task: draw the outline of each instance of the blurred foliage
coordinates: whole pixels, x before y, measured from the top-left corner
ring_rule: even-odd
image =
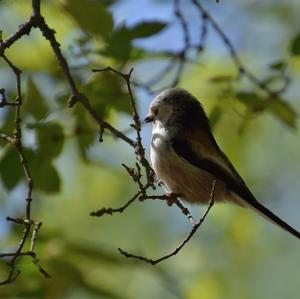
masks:
[[[31,78],[29,78],[28,81],[27,92],[25,100],[24,109],[25,113],[27,113],[31,115],[37,120],[41,120],[45,118],[47,114],[48,110],[48,109],[47,105],[40,92]]]
[[[82,29],[85,32],[91,35],[91,36],[104,38],[108,37],[111,33],[113,28],[113,22],[111,13],[107,10],[106,6],[99,2],[94,1],[90,1],[80,0],[75,2],[68,0],[63,6],[68,13],[73,17]]]
[[[131,59],[143,58],[143,54],[140,49],[134,48],[132,44],[132,41],[137,38],[144,38],[149,37],[160,32],[164,28],[166,24],[161,22],[142,22],[131,28],[128,28],[123,25],[115,30],[111,35],[107,41],[107,45],[100,53],[106,56],[115,58],[118,62],[125,62]]]
[[[291,44],[291,48],[290,50],[292,55],[300,55],[300,33],[298,33],[292,40]]]
[[[248,212],[231,206],[216,206],[200,232],[178,256],[155,268],[119,257],[116,248],[120,247],[156,258],[175,247],[190,229],[181,213],[158,202],[137,204],[124,214],[101,219],[90,218],[89,213],[103,206],[120,206],[135,193],[135,188],[119,165],[123,162],[134,164],[134,155],[128,146],[105,133],[103,145],[98,143],[99,129],[82,106],[76,105],[71,111],[67,106],[69,92],[49,45],[39,33],[33,31],[29,37],[22,38],[5,53],[22,71],[22,85],[23,93],[22,124],[25,153],[34,181],[33,217],[44,222],[36,245],[41,264],[52,274],[51,280],[42,277],[29,257],[20,259],[18,266],[22,273],[14,284],[0,287],[0,298],[16,299],[23,298],[62,298],[66,299],[121,298],[152,298],[259,299],[296,298],[300,291],[298,282],[299,272],[298,262],[300,255],[295,241]],[[266,201],[274,199],[274,206],[299,227],[299,201],[292,201],[299,193],[299,115],[300,33],[295,29],[300,16],[292,1],[265,1],[254,6],[241,1],[206,3],[229,37],[233,37],[243,61],[269,87],[282,88],[284,76],[290,76],[293,82],[282,95],[271,97],[244,79],[238,81],[236,68],[232,65],[229,55],[224,56],[214,35],[203,54],[187,63],[180,78],[180,86],[189,90],[201,100],[208,114],[218,140],[259,198]],[[132,136],[129,98],[124,81],[110,73],[91,74],[91,68],[110,66],[126,71],[135,66],[133,77],[145,82],[149,79],[157,77],[158,71],[170,58],[167,50],[175,53],[183,39],[176,18],[169,16],[173,9],[173,1],[72,1],[50,1],[42,1],[42,12],[50,27],[54,29],[80,91],[86,94],[98,113],[122,131]],[[12,250],[19,241],[20,231],[2,220],[7,216],[23,217],[25,193],[23,171],[16,151],[0,140],[0,218],[1,252]],[[30,15],[30,1],[16,0],[0,0],[0,26],[4,40]],[[2,59],[0,65],[0,88],[5,88],[7,99],[12,102],[16,94],[14,77]],[[0,109],[0,131],[12,136],[14,127],[14,107],[5,107]],[[145,114],[151,97],[143,88],[135,87],[135,93],[141,114]],[[199,20],[191,13],[189,5],[185,12],[191,33],[198,37]],[[0,259],[0,278],[4,277],[7,269],[4,261]],[[144,142],[147,148],[149,143],[149,129],[145,129]],[[160,87],[166,78],[161,78],[154,87]],[[158,51],[165,38],[166,50]],[[254,32],[252,37],[244,33],[246,28]],[[262,33],[255,32],[256,22]],[[232,28],[232,13],[236,21]],[[193,211],[197,216],[200,212],[194,207]],[[171,77],[175,73],[168,72],[166,77]]]

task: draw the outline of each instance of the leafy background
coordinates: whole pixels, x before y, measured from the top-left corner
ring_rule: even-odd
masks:
[[[103,206],[119,206],[134,194],[135,187],[119,165],[123,162],[134,163],[134,155],[129,147],[108,134],[104,136],[105,142],[99,145],[96,126],[81,107],[67,108],[68,89],[49,46],[38,32],[34,31],[5,52],[14,63],[24,71],[22,82],[24,94],[23,130],[27,156],[34,181],[34,217],[44,222],[36,245],[41,262],[53,276],[48,280],[40,275],[29,258],[21,258],[18,266],[22,274],[15,283],[0,288],[0,298],[204,298],[208,299],[261,298],[296,298],[300,291],[299,281],[300,273],[299,266],[300,254],[298,241],[250,211],[228,205],[215,206],[203,227],[179,255],[155,267],[125,259],[116,252],[118,247],[152,257],[158,257],[177,245],[189,230],[189,225],[180,212],[160,202],[145,202],[136,204],[123,214],[99,219],[91,218],[88,213]],[[265,96],[245,80],[233,81],[236,71],[224,46],[215,34],[210,34],[206,50],[185,67],[179,86],[186,88],[201,100],[212,121],[216,138],[259,199],[288,222],[299,229],[300,192],[299,167],[300,138],[299,134],[300,14],[297,1],[243,1],[231,0],[217,4],[213,1],[202,1],[233,42],[239,54],[249,69],[277,86],[278,73],[285,71],[293,80],[281,100],[265,102]],[[146,81],[154,76],[166,63],[165,51],[178,51],[184,44],[182,33],[174,16],[172,1],[145,0],[141,1],[42,1],[42,12],[50,27],[54,28],[80,89],[88,95],[99,114],[130,135],[130,108],[126,90],[119,79],[110,74],[92,75],[91,67],[108,65],[127,70],[134,65],[134,79]],[[17,153],[2,142],[0,152],[0,229],[1,251],[7,251],[16,245],[21,231],[5,220],[6,216],[23,216],[25,187]],[[22,0],[0,2],[0,27],[5,38],[30,15],[30,3]],[[5,88],[10,99],[15,95],[14,76],[0,60],[0,87]],[[199,36],[196,14],[187,0],[183,3],[193,41]],[[0,110],[0,129],[10,133],[13,125],[13,110],[8,107]],[[145,115],[152,96],[139,87],[135,91],[141,115]],[[149,148],[150,128],[143,129],[144,142]],[[0,276],[5,276],[6,266],[1,260]],[[167,84],[172,73],[156,85]],[[204,208],[192,207],[194,214],[198,215]]]

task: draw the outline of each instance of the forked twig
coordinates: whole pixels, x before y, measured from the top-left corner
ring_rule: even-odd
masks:
[[[134,258],[142,261],[149,264],[154,265],[155,265],[171,257],[176,255],[186,244],[192,237],[196,232],[202,224],[210,211],[214,204],[214,199],[216,180],[214,180],[213,183],[210,196],[210,200],[206,211],[199,221],[195,223],[194,224],[191,231],[187,237],[183,240],[181,244],[169,253],[157,259],[153,259],[142,256],[129,253],[120,248],[118,248],[119,252],[127,258]]]
[[[7,278],[0,282],[0,285],[9,283],[15,280],[21,272],[15,268],[17,260],[20,256],[27,255],[32,257],[34,262],[42,271],[46,278],[50,275],[36,262],[37,260],[34,249],[37,233],[41,223],[39,222],[35,222],[31,217],[31,205],[32,199],[33,181],[26,158],[24,153],[22,141],[21,114],[22,101],[21,84],[21,70],[10,61],[4,53],[0,53],[2,57],[16,76],[16,85],[17,95],[13,106],[15,107],[15,128],[13,132],[13,138],[1,132],[0,135],[1,139],[14,146],[19,156],[20,162],[22,166],[27,185],[27,190],[25,214],[25,218],[17,218],[7,217],[7,220],[24,226],[23,233],[18,245],[16,251],[12,253],[0,254],[0,258],[11,258],[8,264],[9,270]],[[23,251],[26,241],[30,235],[32,226],[34,226],[32,233],[30,248],[28,251]],[[4,100],[7,104],[4,91],[2,91],[2,104]]]

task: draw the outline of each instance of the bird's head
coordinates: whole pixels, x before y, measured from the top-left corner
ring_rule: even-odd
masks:
[[[208,121],[204,111],[201,106],[197,99],[188,92],[183,89],[179,88],[171,88],[162,92],[157,96],[153,100],[150,105],[148,114],[145,120],[146,123],[153,122],[154,124],[159,123],[163,126],[169,128],[173,127],[181,129],[197,127],[201,126],[202,123],[208,124]]]

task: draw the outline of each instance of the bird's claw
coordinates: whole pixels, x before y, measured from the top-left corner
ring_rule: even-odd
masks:
[[[168,206],[172,206],[177,198],[182,196],[183,195],[176,193],[172,192],[168,192],[164,195],[166,195],[166,199],[167,203]]]

